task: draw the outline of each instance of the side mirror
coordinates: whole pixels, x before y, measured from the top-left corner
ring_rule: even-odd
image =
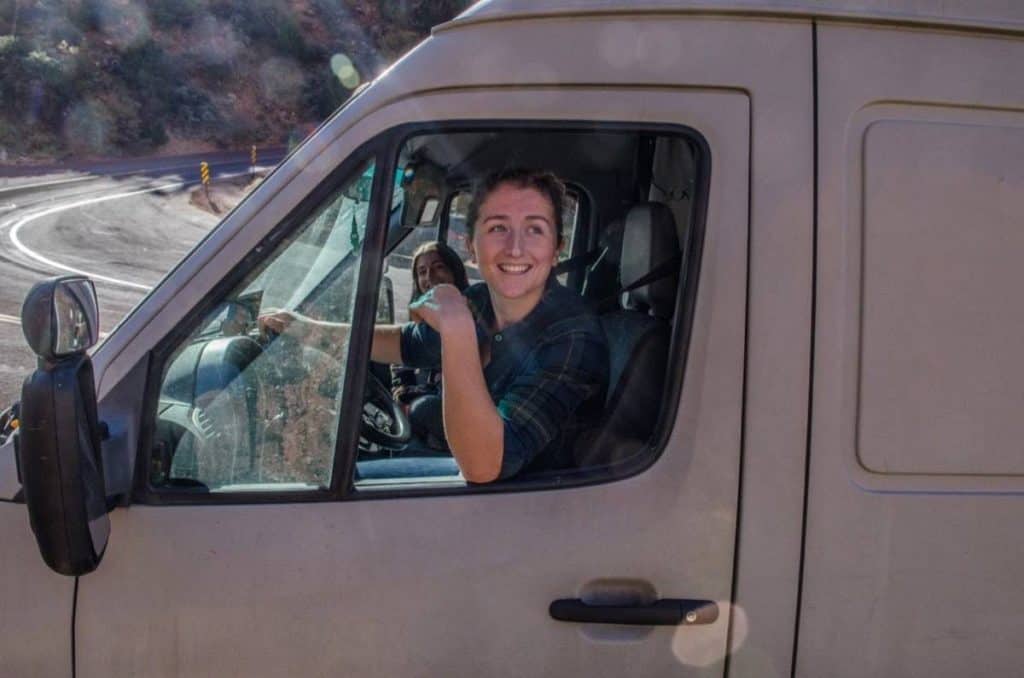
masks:
[[[37,283],[29,292],[24,301],[22,311],[22,326],[27,342],[37,356],[46,361],[53,361],[83,353],[97,343],[99,332],[98,305],[94,284],[87,278],[76,276],[62,276]]]
[[[20,471],[30,522],[44,561],[56,572],[74,577],[95,570],[103,556],[110,530],[105,491],[93,370],[87,351],[98,339],[98,306],[93,282],[80,276],[66,276],[39,282],[29,291],[22,309],[22,325],[28,343],[39,358],[37,370],[23,383],[17,444]]]

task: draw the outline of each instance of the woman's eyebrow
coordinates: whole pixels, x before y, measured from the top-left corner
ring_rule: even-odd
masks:
[[[551,224],[551,219],[542,214],[529,214],[524,217],[525,220],[534,220],[539,219]],[[485,223],[489,221],[497,219],[500,220],[509,220],[509,216],[502,214],[491,215],[484,218],[483,221]]]

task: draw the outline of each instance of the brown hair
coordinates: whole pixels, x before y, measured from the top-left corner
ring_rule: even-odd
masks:
[[[418,277],[416,273],[416,268],[418,260],[421,256],[429,252],[436,252],[452,274],[454,280],[454,284],[460,291],[464,291],[468,286],[468,280],[464,264],[456,252],[444,242],[438,241],[429,241],[417,246],[412,255],[411,271],[413,280],[412,302],[416,301],[424,292],[419,288]]]
[[[551,204],[555,221],[556,245],[561,247],[563,236],[563,214],[566,192],[565,185],[556,175],[549,171],[532,170],[525,168],[511,168],[492,173],[475,185],[467,213],[466,225],[467,229],[467,239],[472,240],[480,209],[485,200],[501,185],[510,184],[518,188],[527,188],[535,190],[545,197]]]

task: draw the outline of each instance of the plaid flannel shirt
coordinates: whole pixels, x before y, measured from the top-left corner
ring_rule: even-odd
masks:
[[[551,279],[539,304],[523,320],[493,334],[490,329],[494,326],[494,314],[486,284],[473,285],[464,292],[476,317],[478,342],[490,345],[490,360],[484,369],[484,377],[491,397],[504,423],[504,449],[500,478],[509,478],[521,472],[570,468],[574,466],[572,446],[579,434],[595,425],[603,411],[609,372],[609,357],[606,341],[598,320],[579,296]],[[413,367],[439,367],[441,363],[441,340],[439,334],[424,323],[408,323],[401,331],[402,362]]]

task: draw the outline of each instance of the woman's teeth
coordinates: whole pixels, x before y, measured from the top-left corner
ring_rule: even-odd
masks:
[[[526,272],[532,267],[527,264],[499,264],[498,268],[504,273],[517,274],[521,274]]]

